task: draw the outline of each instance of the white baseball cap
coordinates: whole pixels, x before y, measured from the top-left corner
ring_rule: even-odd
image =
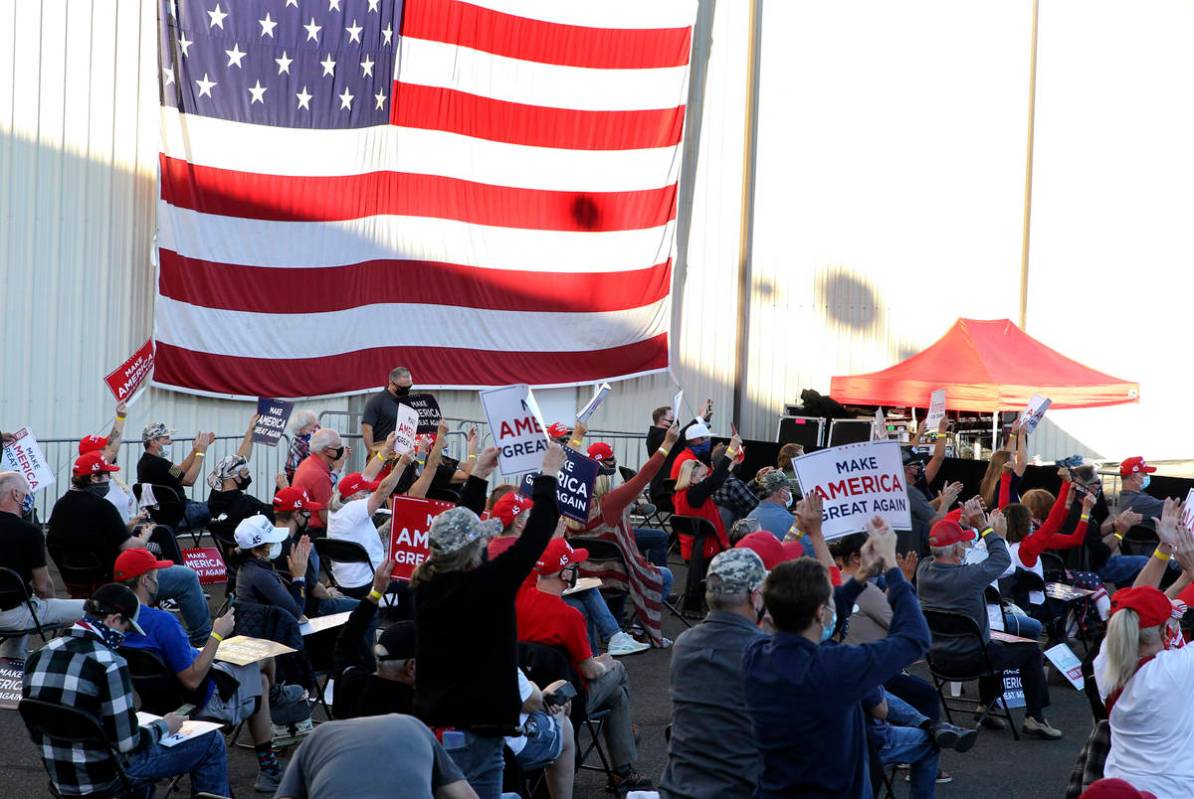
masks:
[[[287,539],[290,534],[288,528],[276,527],[263,515],[255,515],[241,521],[236,527],[234,537],[237,545],[242,549],[250,549],[268,543],[278,543]]]
[[[686,440],[690,441],[694,439],[711,437],[711,433],[703,421],[698,419],[686,429],[685,436]]]

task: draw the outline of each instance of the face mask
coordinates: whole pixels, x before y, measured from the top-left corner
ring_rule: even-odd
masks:
[[[173,461],[173,442],[160,445],[159,456],[168,460]]]
[[[282,549],[282,542],[275,542],[270,544],[270,547],[267,554],[267,558],[270,560],[275,560],[281,555]]]
[[[152,584],[152,588],[147,590],[149,597],[148,605],[156,605],[157,600],[159,593],[159,586],[157,580],[155,579]]]
[[[820,642],[824,643],[831,638],[836,627],[837,621],[836,606],[831,606],[832,614],[831,619],[828,626],[824,627],[821,633]]]
[[[296,520],[296,524],[297,530],[300,534],[308,528],[309,520],[309,516],[305,514],[300,514]]]
[[[1142,479],[1141,486],[1141,491],[1147,489],[1150,484],[1151,480],[1151,475],[1145,474]]]
[[[575,587],[578,579],[578,569],[570,567],[560,572],[560,579],[567,585],[569,589]]]
[[[607,466],[603,465],[599,465],[598,474],[600,475],[609,476],[613,476],[616,470],[616,464],[611,464]]]
[[[399,386],[396,389],[396,395],[401,397],[404,396],[409,396],[412,386],[403,387]]]
[[[339,460],[343,456],[344,452],[344,447],[343,445],[338,448],[331,450],[333,456],[333,460]]]
[[[34,504],[34,498],[33,494],[25,494],[21,504],[21,515],[23,516],[28,514],[32,511]]]
[[[689,448],[693,453],[701,457],[704,457],[708,455],[711,449],[711,444],[708,440],[702,443],[689,445]]]
[[[247,476],[236,480],[236,486],[238,490],[244,491],[251,485],[252,481],[252,476]]]
[[[110,648],[114,649],[119,648],[127,636],[127,633],[119,631],[109,627],[97,618],[87,613],[83,618],[96,632],[100,634],[106,645]]]
[[[102,498],[106,497],[110,489],[110,484],[106,482],[102,483],[96,483],[90,484],[85,488],[88,492],[98,497]]]
[[[789,493],[785,502],[785,508],[790,509],[793,503],[794,499],[791,493]]]

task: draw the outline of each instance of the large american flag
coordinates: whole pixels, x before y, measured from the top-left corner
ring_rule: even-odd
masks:
[[[172,389],[221,395],[297,397],[359,392],[381,384],[391,366],[406,365],[420,385],[463,388],[514,383],[565,385],[644,374],[667,367],[670,282],[694,0],[162,0],[160,11],[161,133],[155,383]]]

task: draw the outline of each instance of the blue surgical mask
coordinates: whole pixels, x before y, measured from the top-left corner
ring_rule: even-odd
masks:
[[[1149,487],[1151,480],[1151,475],[1145,474],[1142,479],[1141,486],[1141,491],[1145,490]]]
[[[836,607],[831,605],[832,615],[829,625],[822,630],[820,642],[823,643],[827,642],[832,636],[837,624],[837,618]]]
[[[689,449],[695,454],[701,457],[707,456],[710,452],[711,448],[711,444],[708,440],[699,444],[690,444]]]

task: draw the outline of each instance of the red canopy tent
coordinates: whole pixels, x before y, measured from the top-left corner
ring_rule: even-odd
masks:
[[[927,407],[932,390],[947,389],[947,410],[989,412],[1024,408],[1034,392],[1052,399],[1051,409],[1099,407],[1138,401],[1139,385],[1098,372],[1070,359],[1030,337],[1009,320],[981,320],[959,319],[943,337],[920,353],[882,371],[859,375],[832,377],[830,397],[844,404]]]

